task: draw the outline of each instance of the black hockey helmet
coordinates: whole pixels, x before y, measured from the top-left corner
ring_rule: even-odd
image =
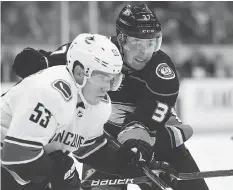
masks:
[[[161,26],[155,14],[147,5],[143,4],[139,5],[134,5],[134,6],[127,4],[121,11],[116,21],[116,25],[117,35],[121,33],[126,35],[129,36],[142,39],[149,39],[158,38],[162,36],[161,30]]]

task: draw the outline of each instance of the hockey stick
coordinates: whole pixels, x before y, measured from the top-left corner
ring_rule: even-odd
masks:
[[[135,184],[139,184],[144,183],[151,182],[151,179],[149,177],[145,176],[140,176],[142,177],[130,178],[122,178],[110,179],[106,179],[86,180],[82,180],[82,188],[86,188],[96,186],[105,186],[120,185]],[[172,177],[178,180],[191,180],[205,178],[222,177],[226,177],[233,176],[233,170],[217,170],[215,171],[205,171],[201,172],[185,173],[180,173],[177,175],[171,174]],[[164,170],[159,170],[162,172],[167,172]]]
[[[143,177],[129,178],[125,178],[109,179],[104,179],[88,180],[82,180],[81,182],[81,186],[82,188],[86,188],[96,186],[111,186],[120,185],[135,184],[139,184],[148,182],[152,182],[151,181],[147,176],[141,176]]]
[[[197,172],[183,173],[179,173],[174,170],[171,170],[171,166],[168,165],[168,163],[160,161],[157,161],[158,165],[158,167],[154,169],[152,169],[152,172],[156,173],[160,173],[163,172],[168,174],[173,178],[177,179],[178,180],[188,180],[201,179],[205,178],[222,177],[233,176],[233,169],[227,170],[221,170],[203,171]]]
[[[142,169],[146,176],[153,182],[162,190],[171,190],[173,189],[169,186],[161,179],[146,166],[143,166]],[[122,145],[114,138],[113,138],[111,134],[109,134],[105,129],[104,132],[105,134],[108,139],[109,140],[118,148],[120,148]]]
[[[171,174],[171,176],[179,180],[189,180],[205,178],[222,177],[233,176],[233,169],[229,170],[223,170],[207,171],[196,172],[188,173],[178,173],[178,175]]]

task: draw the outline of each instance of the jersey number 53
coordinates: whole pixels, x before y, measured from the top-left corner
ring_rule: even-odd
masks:
[[[34,111],[35,113],[32,114],[29,119],[30,120],[35,123],[39,123],[39,125],[45,128],[46,128],[48,124],[52,114],[51,113],[48,109],[46,109],[42,103],[38,103],[35,108]]]

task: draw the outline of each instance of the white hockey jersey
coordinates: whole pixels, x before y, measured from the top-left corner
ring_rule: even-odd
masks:
[[[102,138],[101,143],[97,144],[94,149],[91,149],[87,146],[94,144],[96,140],[102,137],[103,131],[103,126],[107,121],[111,113],[111,103],[108,97],[97,105],[90,105],[82,102],[78,102],[78,97],[80,94],[76,86],[73,78],[65,66],[55,66],[39,72],[26,78],[9,90],[1,99],[1,110],[2,144],[2,164],[8,165],[13,164],[27,163],[37,159],[46,151],[48,153],[58,150],[74,152],[81,147],[85,149],[84,153],[81,151],[80,157],[84,157],[89,155],[93,152],[97,150],[105,144],[107,140]]]

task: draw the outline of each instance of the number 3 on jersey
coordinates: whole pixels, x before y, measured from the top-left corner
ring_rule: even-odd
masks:
[[[152,117],[152,119],[158,122],[162,122],[165,118],[166,114],[168,113],[169,107],[169,106],[161,102],[157,102],[157,107],[156,107]]]
[[[39,121],[39,125],[45,128],[46,128],[48,124],[51,117],[51,112],[47,109],[45,108],[43,104],[39,103],[38,103],[34,110],[35,113],[31,115],[29,119],[35,123],[38,123]],[[41,119],[41,117],[43,118],[45,119]]]

